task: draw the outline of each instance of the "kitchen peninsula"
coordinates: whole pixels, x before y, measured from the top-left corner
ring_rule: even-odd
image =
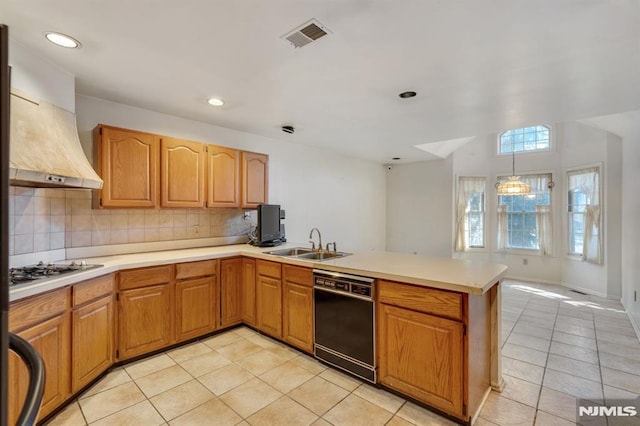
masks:
[[[320,262],[268,254],[272,250],[240,244],[98,257],[83,260],[103,267],[30,285],[15,286],[11,291],[10,327],[21,334],[51,319],[45,315],[37,318],[37,323],[25,321],[30,305],[45,306],[45,301],[55,297],[60,309],[50,316],[60,316],[59,363],[69,362],[67,367],[57,369],[59,380],[53,382],[59,389],[46,391],[42,415],[46,415],[84,389],[112,365],[131,360],[243,323],[307,353],[313,352],[313,299],[312,268],[374,278],[377,383],[388,389],[412,398],[466,423],[475,418],[491,388],[500,390],[500,283],[506,270],[506,266],[463,260],[381,252],[365,252]],[[83,348],[84,353],[95,355],[97,360],[81,374],[75,374],[74,339],[83,317],[76,315],[81,308],[102,313],[98,320],[105,335],[94,336],[97,352]],[[133,329],[143,321],[148,325],[155,320],[151,331]],[[295,247],[290,244],[278,248]]]

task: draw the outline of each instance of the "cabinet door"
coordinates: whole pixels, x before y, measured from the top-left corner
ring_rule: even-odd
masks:
[[[242,320],[242,291],[243,280],[242,282],[243,265],[241,258],[221,260],[221,326],[227,326],[240,323]]]
[[[112,365],[114,361],[114,310],[113,296],[110,294],[88,305],[72,310],[72,393],[76,392]]]
[[[42,404],[39,415],[40,419],[49,414],[64,401],[70,394],[70,372],[71,364],[69,350],[70,345],[69,316],[67,312],[17,333],[29,342],[42,357],[45,367],[45,384]],[[9,365],[9,424],[14,424],[22,408],[28,387],[29,375],[27,368],[18,356],[11,353]]]
[[[257,278],[257,327],[265,333],[277,338],[282,338],[282,297],[281,280],[266,276],[258,275]]]
[[[242,259],[242,266],[243,270],[242,275],[242,319],[244,323],[254,326],[257,326],[256,313],[256,262],[252,259]]]
[[[171,343],[171,323],[172,313],[171,304],[170,285],[168,283],[159,285],[119,292],[119,323],[118,347],[120,360],[161,348]]]
[[[156,135],[101,125],[98,129],[97,165],[99,174],[105,182],[100,193],[100,206],[105,207],[155,207],[159,181],[159,171],[158,167],[159,155],[159,137]]]
[[[204,206],[205,170],[205,145],[200,143],[171,138],[163,137],[160,144],[161,150],[160,158],[161,170],[161,206],[173,208],[200,208]]]
[[[461,417],[464,397],[463,374],[463,328],[462,323],[384,304],[379,304],[378,342],[379,346],[379,379],[381,383],[449,413]]]
[[[176,282],[176,336],[178,341],[185,340],[202,335],[214,330],[216,325],[215,305],[215,277],[205,277],[207,278],[192,279]]]
[[[241,182],[240,175],[241,171],[240,160],[240,151],[228,148],[211,145],[207,146],[207,207],[232,207],[236,208],[240,206]]]
[[[305,351],[309,352],[313,352],[313,287],[312,269],[283,265],[283,284],[284,288],[283,305],[283,336],[285,341]]]
[[[259,204],[264,204],[268,203],[268,155],[246,152],[242,152],[242,199],[241,208],[255,208]]]

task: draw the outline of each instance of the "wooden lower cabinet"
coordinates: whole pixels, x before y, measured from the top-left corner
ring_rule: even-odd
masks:
[[[464,368],[463,323],[386,304],[379,304],[378,318],[379,381],[387,386],[456,416],[463,417],[464,389]]]
[[[220,310],[221,326],[224,327],[241,323],[243,315],[242,306],[243,270],[243,262],[241,258],[234,258],[232,259],[226,259],[221,261],[221,274],[220,289],[221,299]]]
[[[200,278],[184,280],[176,283],[176,337],[177,341],[187,340],[207,333],[213,331],[216,327],[216,294],[215,277]]]
[[[120,291],[119,296],[119,305],[118,346],[119,350],[118,359],[120,360],[143,354],[161,348],[170,344],[172,340],[171,336],[172,304],[170,283],[166,283],[142,288]]]
[[[281,280],[275,278],[264,276],[257,276],[257,324],[258,328],[265,333],[277,338],[281,338],[282,334],[282,297]]]
[[[257,324],[258,329],[263,332],[279,339],[282,338],[282,293],[281,270],[281,263],[258,260],[256,262],[257,277],[256,280],[256,302]]]
[[[72,310],[72,345],[71,349],[72,357],[72,393],[80,390],[112,365],[114,361],[114,303],[112,293],[84,306]]]
[[[242,321],[247,324],[253,326],[257,326],[256,309],[256,262],[254,259],[242,258],[242,285],[241,294],[242,300],[241,304],[242,314]]]
[[[283,265],[283,339],[288,343],[300,349],[310,353],[313,351],[313,280],[312,269],[287,265]]]
[[[70,370],[71,366],[69,349],[70,339],[69,313],[65,312],[31,327],[18,331],[17,334],[29,342],[42,357],[45,367],[45,385],[41,408],[38,419],[41,419],[63,403],[70,394]],[[29,381],[29,374],[27,368],[18,356],[11,353],[9,365],[9,424],[15,424],[24,403]]]

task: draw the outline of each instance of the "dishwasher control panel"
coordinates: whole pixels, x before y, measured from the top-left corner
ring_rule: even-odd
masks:
[[[374,279],[366,277],[356,276],[325,271],[314,270],[314,287],[329,289],[335,291],[353,294],[367,298],[372,298],[372,288]]]

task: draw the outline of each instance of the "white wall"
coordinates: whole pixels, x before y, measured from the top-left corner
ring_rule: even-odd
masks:
[[[310,228],[317,227],[321,230],[324,242],[336,241],[339,250],[380,250],[385,248],[385,173],[382,165],[296,144],[294,135],[291,143],[276,140],[116,103],[80,95],[76,99],[78,130],[85,152],[92,158],[91,130],[100,123],[264,153],[269,154],[269,203],[280,204],[286,211],[285,225],[288,240],[307,244]]]
[[[636,195],[638,191],[638,182],[640,182],[640,132],[624,139],[622,166],[623,170],[622,181],[622,193],[634,195],[622,197],[622,234],[621,238],[622,244],[621,256],[622,270],[622,303],[632,317],[640,333],[640,206],[640,198]],[[637,298],[634,302],[634,292]]]
[[[607,190],[605,194],[605,219],[606,226],[605,245],[607,276],[607,297],[618,299],[622,296],[622,264],[621,260],[622,246],[622,175],[623,171],[622,160],[622,139],[614,134],[607,133],[607,157],[605,173],[605,183]]]
[[[387,251],[404,252],[436,256],[450,256],[452,245],[450,224],[452,215],[452,188],[453,176],[452,172],[453,160],[449,159],[401,165],[388,166],[386,187],[387,199],[387,242],[386,247]]]
[[[563,123],[557,126],[557,133],[562,142],[559,149],[563,170],[579,167],[602,164],[601,181],[604,196],[602,202],[604,210],[604,261],[603,265],[593,265],[565,255],[562,259],[562,284],[601,296],[620,298],[620,271],[621,229],[620,225],[621,211],[621,139],[603,130],[579,123]],[[561,209],[566,209],[566,200],[562,199]],[[566,180],[563,175],[563,191],[566,191]],[[566,252],[566,239],[563,232],[563,246]],[[562,217],[562,225],[566,228],[566,219]]]
[[[75,112],[75,84],[74,75],[65,70],[58,65],[35,55],[18,43],[10,41],[9,51],[10,55],[9,62],[12,68],[11,75],[11,86],[39,99],[59,106],[71,112]]]

